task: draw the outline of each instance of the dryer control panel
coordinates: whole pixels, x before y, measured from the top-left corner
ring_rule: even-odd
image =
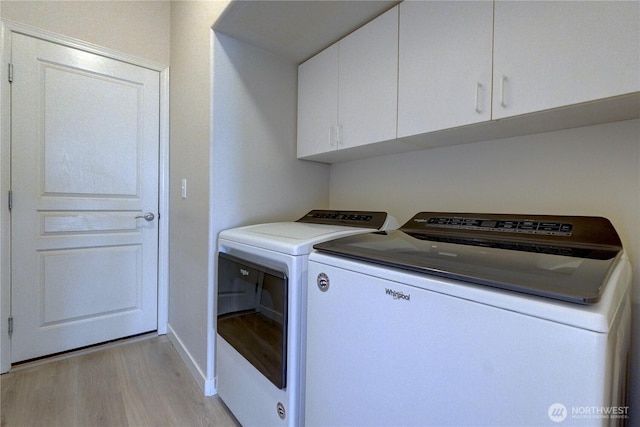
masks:
[[[367,211],[352,211],[330,210],[313,210],[295,222],[334,225],[339,225],[353,227],[369,228],[379,230],[384,226],[388,216],[387,212]]]

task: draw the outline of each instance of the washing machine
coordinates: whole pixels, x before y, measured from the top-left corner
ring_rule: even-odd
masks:
[[[218,244],[216,370],[216,386],[220,397],[243,426],[303,426],[306,314],[305,316],[308,256],[314,244],[335,238],[398,228],[399,224],[395,218],[385,212],[313,210],[297,221],[261,224],[226,230],[220,233]]]
[[[628,420],[627,377],[629,368],[631,307],[630,300],[631,268],[618,235],[608,219],[597,217],[420,212],[398,230],[347,237],[317,244],[309,259],[309,284],[307,308],[306,426],[469,426],[622,425]]]

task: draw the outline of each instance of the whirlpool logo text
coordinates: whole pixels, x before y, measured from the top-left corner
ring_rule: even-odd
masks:
[[[400,299],[403,300],[410,301],[410,294],[406,294],[400,291],[400,292],[387,288],[385,288],[386,294],[392,296],[394,300]]]

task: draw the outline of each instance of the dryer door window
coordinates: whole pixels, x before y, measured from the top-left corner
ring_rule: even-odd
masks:
[[[286,385],[286,347],[288,278],[284,272],[274,270],[221,252],[218,258],[218,307],[217,328],[218,334],[232,346],[248,361],[275,385],[282,390]]]

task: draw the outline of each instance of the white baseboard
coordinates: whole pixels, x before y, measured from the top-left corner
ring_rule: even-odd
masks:
[[[172,328],[170,324],[167,324],[167,336],[176,349],[178,353],[201,389],[205,396],[211,396],[217,394],[217,391],[215,387],[215,380],[206,377],[178,336]]]

